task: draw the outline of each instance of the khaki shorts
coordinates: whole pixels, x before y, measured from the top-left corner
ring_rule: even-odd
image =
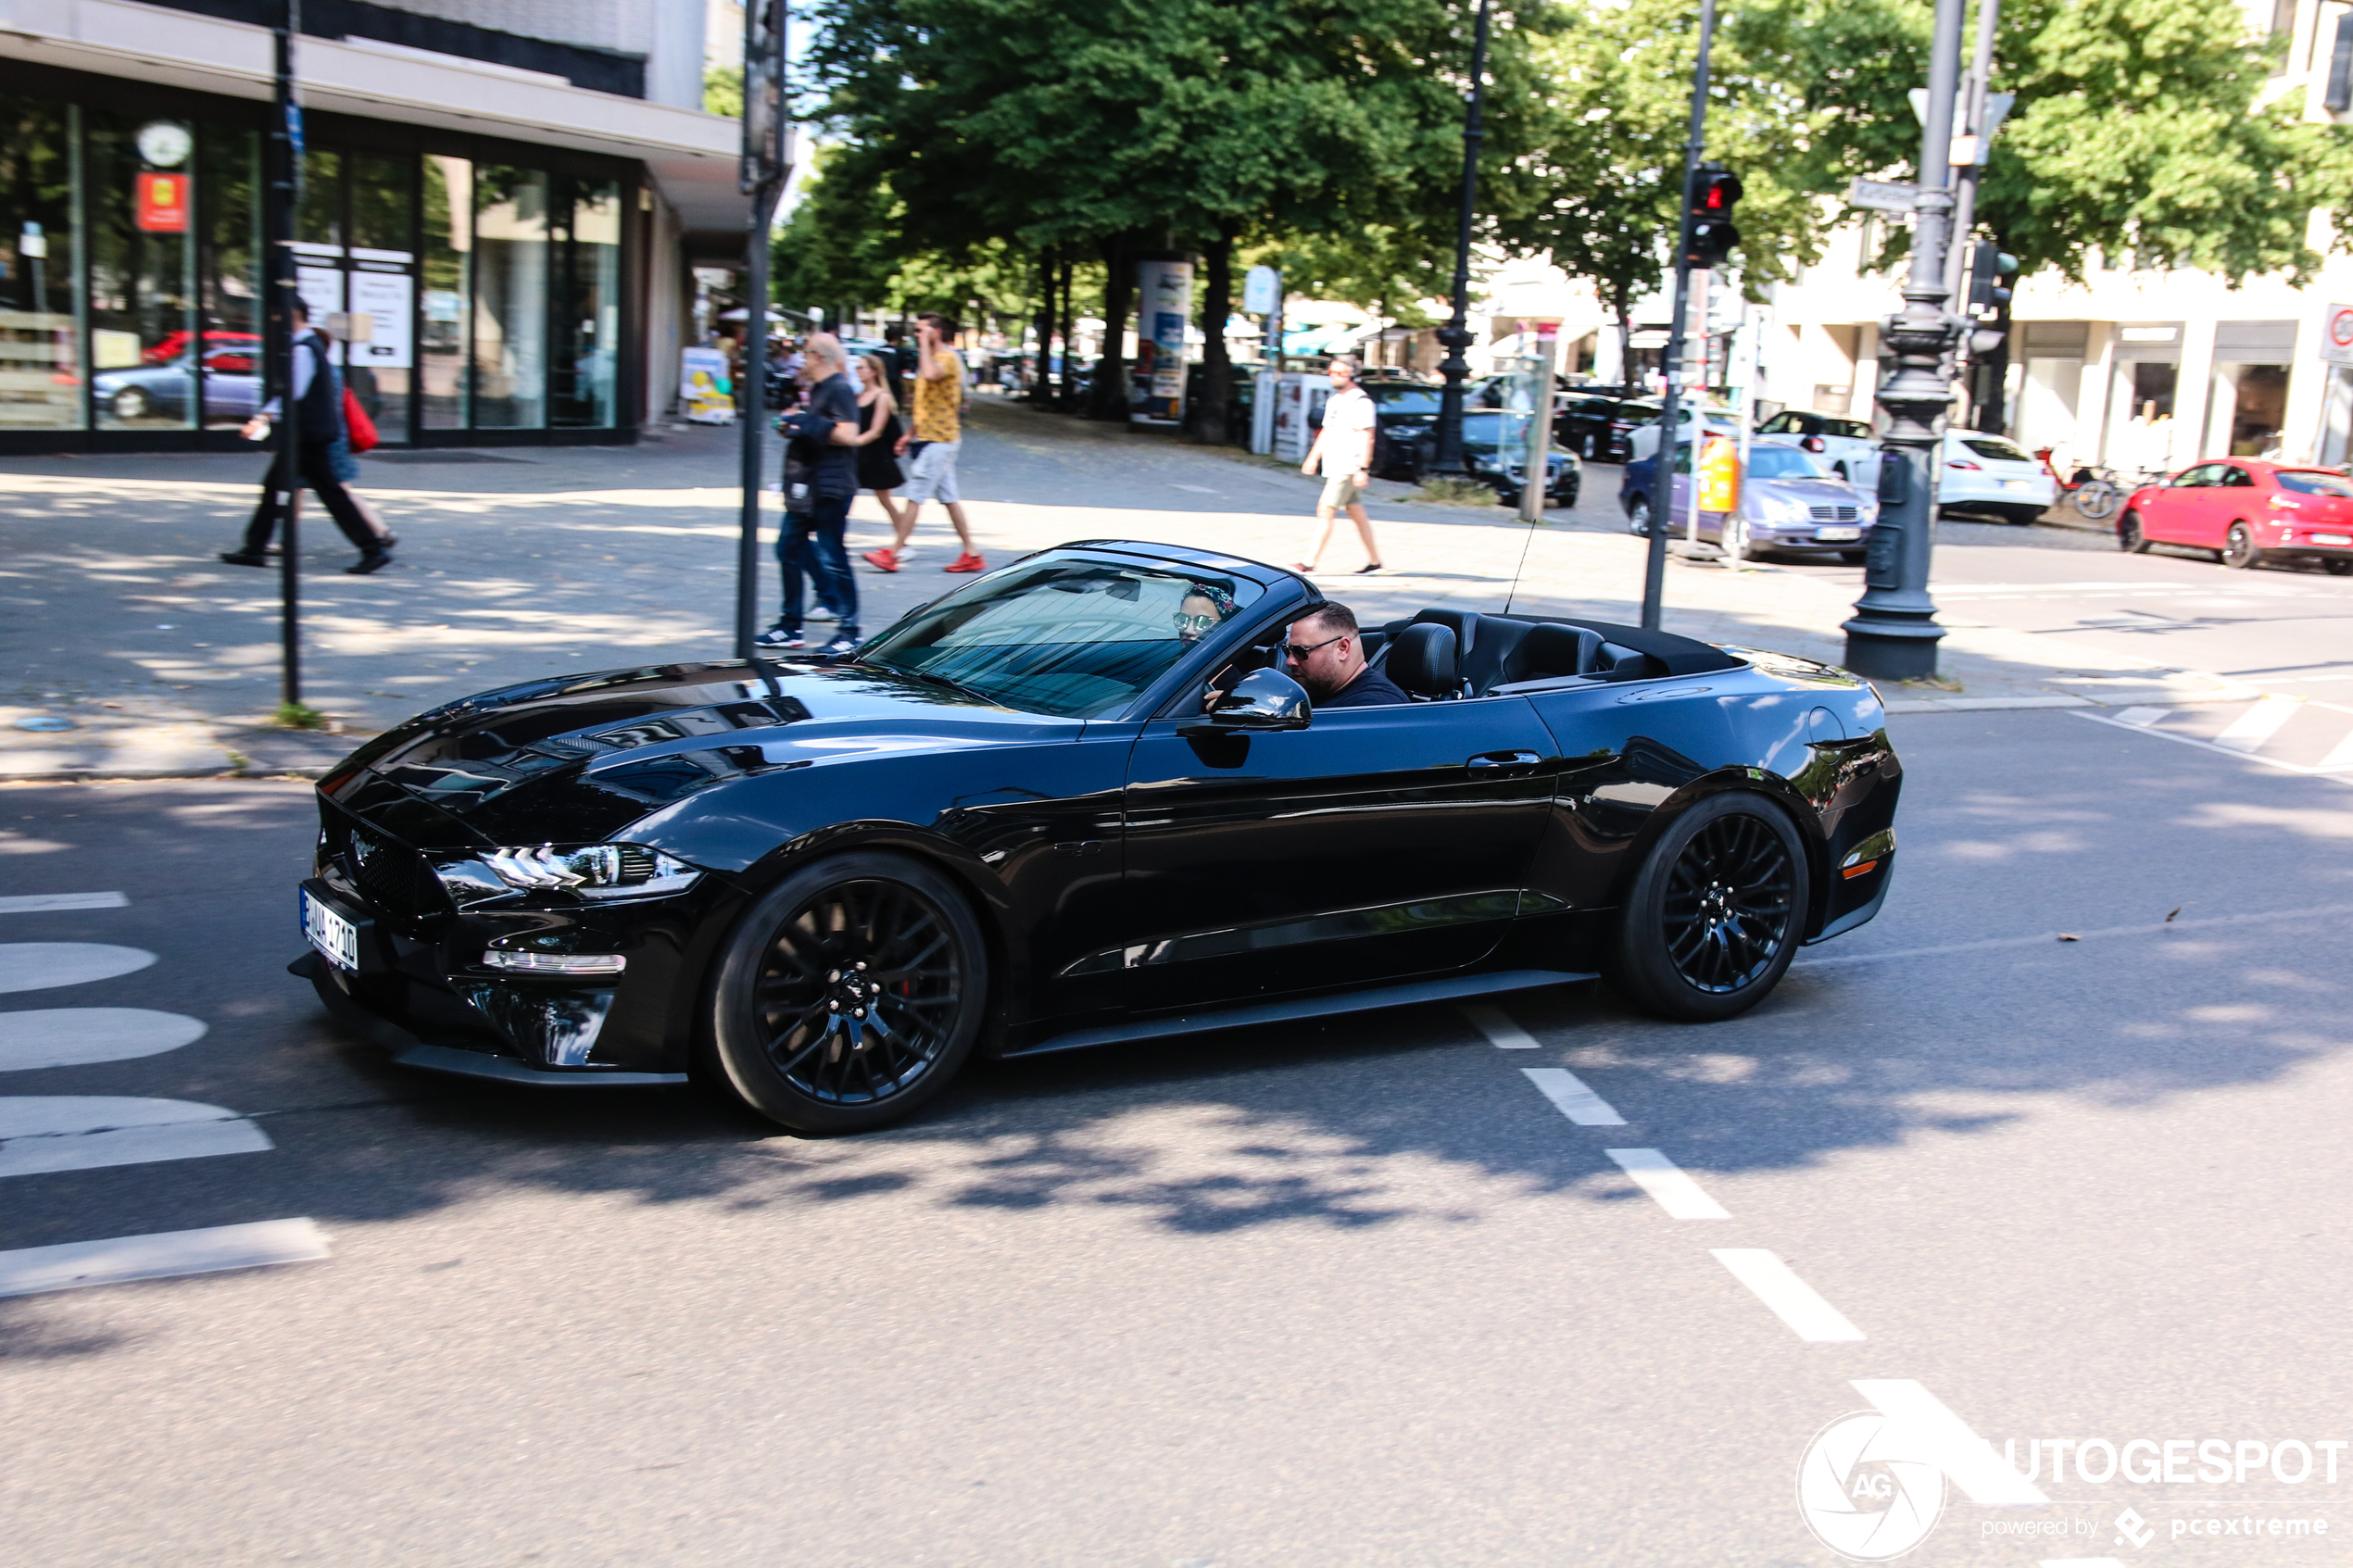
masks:
[[[1331,474],[1327,477],[1319,501],[1319,507],[1340,508],[1361,501],[1365,488],[1355,483],[1355,475],[1353,471]]]
[[[956,503],[961,499],[956,482],[956,463],[961,442],[932,442],[914,454],[908,465],[906,481],[899,495],[901,501]]]

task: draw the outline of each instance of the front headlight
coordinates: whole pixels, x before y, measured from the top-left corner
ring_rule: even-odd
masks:
[[[434,872],[453,899],[461,906],[521,890],[569,892],[585,899],[601,900],[662,896],[684,891],[698,880],[702,872],[660,851],[630,843],[576,846],[503,847],[484,851],[472,859],[437,864]]]

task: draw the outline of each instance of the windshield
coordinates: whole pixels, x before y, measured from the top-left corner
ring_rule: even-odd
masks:
[[[2001,438],[1979,435],[1961,438],[1960,444],[1979,458],[1991,460],[2032,463],[2036,460],[2024,450]]]
[[[1471,412],[1465,415],[1463,421],[1463,442],[1466,447],[1481,450],[1493,450],[1504,441],[1524,446],[1528,438],[1529,417],[1526,413],[1509,412]]]
[[[1766,443],[1752,445],[1748,469],[1750,476],[1761,479],[1822,478],[1827,476],[1818,464],[1807,454],[1796,448]]]
[[[2299,494],[2353,498],[2353,481],[2333,473],[2307,470],[2277,470],[2274,477],[2282,489]]]
[[[1391,413],[1436,413],[1440,411],[1441,389],[1413,383],[1377,383],[1365,385],[1364,389],[1382,412]]]
[[[1261,596],[1259,584],[1228,574],[1156,567],[1076,552],[1056,551],[986,577],[923,611],[876,640],[858,661],[868,666],[946,680],[1011,709],[1062,717],[1091,718],[1115,711],[1127,704],[1201,641]]]

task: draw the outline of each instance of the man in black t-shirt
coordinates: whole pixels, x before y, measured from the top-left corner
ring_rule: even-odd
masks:
[[[1355,616],[1346,605],[1329,603],[1291,624],[1283,649],[1288,671],[1306,691],[1315,709],[1321,709],[1405,704],[1411,698],[1380,671],[1366,665]]]
[[[857,591],[843,543],[849,508],[857,488],[854,448],[861,444],[857,394],[846,372],[846,359],[840,342],[829,333],[811,335],[803,350],[811,385],[805,408],[778,419],[777,429],[788,437],[783,480],[786,511],[777,545],[783,589],[782,611],[774,624],[755,640],[761,647],[790,650],[803,646],[803,574],[814,578],[818,599],[839,613],[837,633],[823,651],[839,655],[860,643]]]

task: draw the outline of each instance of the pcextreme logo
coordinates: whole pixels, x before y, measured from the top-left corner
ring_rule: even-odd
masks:
[[[1882,1562],[1901,1557],[1921,1543],[1937,1524],[1945,1504],[1945,1480],[1938,1464],[1911,1453],[1897,1424],[1877,1411],[1851,1412],[1830,1423],[1814,1436],[1800,1460],[1797,1475],[1797,1501],[1810,1531],[1828,1549],[1856,1562]]]

